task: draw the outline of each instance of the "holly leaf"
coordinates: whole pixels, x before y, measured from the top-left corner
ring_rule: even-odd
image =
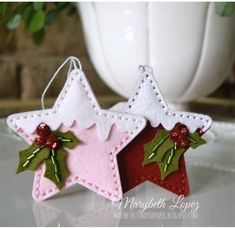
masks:
[[[72,149],[77,146],[77,145],[81,143],[80,140],[78,140],[76,136],[70,131],[64,132],[65,133],[57,131],[55,132],[54,132],[56,136],[60,141],[61,142],[62,142],[64,147],[66,147],[70,149]],[[65,141],[67,140],[72,140],[70,141]],[[63,140],[64,138],[64,142]]]
[[[194,133],[190,133],[188,137],[190,141],[190,148],[191,146],[194,150],[195,149],[200,146],[207,143],[206,142],[202,137],[201,139],[201,136],[196,132]]]
[[[174,143],[168,138],[169,132],[165,130],[158,130],[153,140],[148,143],[144,145],[144,158],[143,165],[146,165],[150,163],[155,162],[159,163],[161,162],[163,157],[168,150],[174,146]]]
[[[57,166],[58,172],[58,173],[60,180],[58,181],[56,177],[56,174],[54,165],[51,157],[45,160],[46,168],[46,170],[44,176],[45,177],[52,181],[57,187],[60,191],[64,185],[65,181],[69,174],[69,172],[66,165],[66,151],[62,149],[59,149],[55,151],[55,155],[54,159]]]
[[[159,166],[161,175],[161,179],[164,180],[167,176],[176,171],[179,170],[179,160],[181,156],[186,151],[183,149],[178,149],[176,150],[175,150],[171,161],[168,166],[167,170],[165,172],[164,170],[165,166],[170,155],[170,150],[167,152],[163,158],[162,162],[159,163]]]
[[[35,171],[41,162],[46,159],[49,158],[50,154],[50,151],[46,148],[41,148],[40,151],[33,156],[33,152],[34,152],[40,147],[34,142],[30,147],[25,150],[19,152],[19,164],[16,173],[20,173],[20,172],[28,170]],[[24,165],[27,161],[27,159],[31,156],[32,156],[32,160],[31,158],[30,161],[27,166],[24,166]]]

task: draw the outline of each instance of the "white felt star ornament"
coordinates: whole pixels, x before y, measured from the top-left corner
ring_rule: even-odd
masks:
[[[146,122],[144,118],[133,115],[121,114],[101,109],[88,83],[84,73],[81,69],[75,68],[68,76],[67,80],[54,105],[51,109],[20,113],[9,116],[7,120],[8,125],[27,142],[30,144],[35,140],[36,133],[34,132],[40,123],[44,123],[48,125],[52,131],[58,130],[61,132],[71,131],[82,143],[71,149],[66,148],[67,154],[66,164],[67,164],[69,175],[66,180],[63,188],[65,189],[77,183],[82,185],[113,201],[121,200],[122,196],[122,190],[116,156],[145,126]],[[50,180],[44,177],[45,169],[45,164],[41,164],[35,173],[33,188],[33,198],[38,201],[43,200],[56,194],[59,190]],[[72,58],[73,62],[78,59]]]

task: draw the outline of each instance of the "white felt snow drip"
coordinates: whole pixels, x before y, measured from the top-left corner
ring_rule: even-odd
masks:
[[[116,125],[119,131],[131,133],[135,131],[136,125],[140,124],[141,126],[145,125],[145,120],[141,117],[123,114],[102,110],[97,102],[95,97],[83,71],[79,69],[74,69],[69,75],[64,87],[61,92],[54,105],[53,108],[36,111],[14,114],[8,117],[7,122],[8,124],[14,131],[18,131],[22,126],[28,134],[32,134],[41,122],[43,116],[43,121],[50,124],[51,129],[55,130],[59,128],[61,124],[69,127],[76,121],[79,127],[85,129],[91,127],[92,125],[96,125],[100,139],[105,140],[108,138],[112,125]],[[27,120],[32,119],[32,122]]]
[[[126,104],[123,111],[130,114],[134,114],[141,115],[150,121],[152,127],[156,127],[161,123],[165,129],[170,130],[174,127],[176,123],[181,123],[186,125],[191,133],[195,131],[200,128],[204,132],[211,126],[212,122],[211,118],[209,116],[195,113],[175,111],[171,111],[168,106],[158,87],[158,85],[153,75],[150,67],[141,67],[141,76],[136,88]],[[115,110],[115,107],[112,109]]]

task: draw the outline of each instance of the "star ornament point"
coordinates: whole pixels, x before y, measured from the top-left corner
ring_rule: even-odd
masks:
[[[175,111],[170,110],[166,102],[159,89],[153,73],[148,70],[141,73],[141,76],[136,88],[126,104],[121,107],[121,111],[125,113],[139,115],[145,117],[147,121],[147,126],[118,156],[118,161],[120,169],[120,173],[123,186],[123,191],[126,192],[146,181],[150,181],[178,195],[187,195],[189,191],[189,186],[187,176],[186,167],[183,155],[190,147],[194,149],[206,142],[200,137],[210,128],[212,121],[209,116],[195,113]],[[118,110],[118,106],[112,110]]]
[[[64,156],[50,153],[50,157],[45,162],[40,163],[35,172],[35,176],[33,186],[33,198],[38,201],[44,200],[54,195],[59,192],[58,187],[47,177],[51,177],[51,173],[47,171],[46,162],[52,162],[47,166],[56,169],[52,160],[58,158],[57,162],[63,157],[68,170],[65,174],[65,181],[61,189],[65,189],[77,183],[80,184],[112,201],[116,201],[121,199],[123,194],[121,185],[117,160],[117,154],[140,133],[146,124],[145,118],[134,115],[118,113],[101,109],[83,72],[77,68],[70,73],[64,86],[52,108],[36,111],[14,114],[8,117],[7,122],[10,128],[14,131],[30,144],[34,142],[37,135],[36,129],[42,122],[50,127],[52,133],[59,139],[64,138],[59,134],[63,135],[70,131],[80,142],[71,146],[64,142]],[[48,153],[44,151],[44,156],[49,157]],[[59,180],[54,177],[55,182]],[[49,143],[50,146],[55,144]],[[26,166],[29,164],[22,164]]]

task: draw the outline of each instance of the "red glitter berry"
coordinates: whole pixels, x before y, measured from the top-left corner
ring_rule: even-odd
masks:
[[[181,135],[176,143],[176,146],[180,148],[188,148],[189,146],[189,140],[186,138],[188,137],[186,137],[182,135]]]
[[[189,141],[187,137],[189,133],[188,128],[184,125],[180,123],[177,123],[174,128],[170,131],[169,136],[170,139],[175,143],[178,148],[185,148],[189,147]]]
[[[46,139],[46,141],[45,146],[49,148],[50,149],[56,149],[59,145],[58,139],[52,134],[50,134]]]
[[[187,126],[184,125],[180,123],[177,123],[174,128],[174,130],[176,130],[180,136],[181,135],[187,136],[189,134],[189,130],[188,130]]]
[[[45,146],[45,139],[37,135],[35,139],[36,144],[40,146],[41,148],[41,146]]]
[[[44,123],[43,123],[39,124],[39,125],[36,130],[36,134],[41,137],[44,138],[45,138],[49,135],[51,134],[51,130],[49,126]]]
[[[169,134],[169,138],[174,142],[177,142],[179,137],[179,135],[178,130],[177,132],[174,128],[173,130],[171,130]]]

